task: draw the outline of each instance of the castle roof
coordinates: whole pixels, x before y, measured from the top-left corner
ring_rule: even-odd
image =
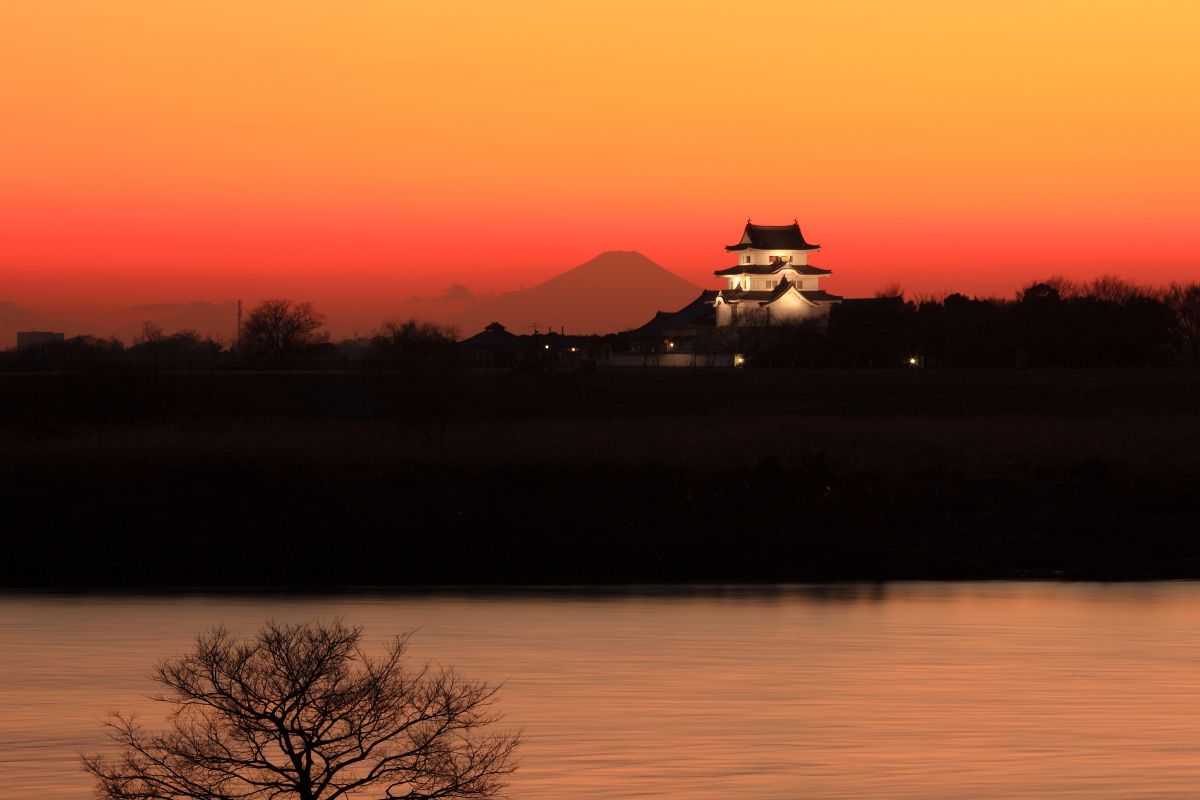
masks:
[[[757,302],[764,305],[773,302],[786,293],[793,289],[795,285],[785,279],[774,290],[723,290],[720,295],[727,303],[750,302]],[[796,290],[803,298],[813,303],[841,301],[842,297],[820,290]]]
[[[829,293],[823,290],[800,290],[799,292],[803,297],[811,302],[840,302],[844,297]]]
[[[753,290],[751,291],[739,289],[732,290],[721,290],[721,298],[728,303],[758,301],[763,302],[774,299],[778,290]]]
[[[819,246],[806,242],[797,223],[781,226],[757,225],[747,222],[741,240],[736,244],[726,246],[726,250],[730,252],[752,249],[783,250],[817,250]]]
[[[787,269],[792,270],[801,275],[814,276],[822,276],[831,274],[831,270],[824,269],[810,265],[778,262],[771,264],[759,264],[739,265],[715,271],[714,276],[733,276],[746,274],[751,275],[771,275]]]
[[[678,311],[672,312],[657,311],[654,318],[639,328],[627,332],[623,335],[638,337],[664,337],[670,331],[689,326],[711,326],[715,324],[715,313],[713,302],[718,294],[718,290],[704,290],[696,299]]]
[[[841,296],[833,295],[823,290],[803,290],[797,289],[796,291],[805,299],[813,303],[824,302],[832,302],[841,300]],[[792,289],[796,285],[785,279],[771,292],[771,295],[764,304],[773,302]]]

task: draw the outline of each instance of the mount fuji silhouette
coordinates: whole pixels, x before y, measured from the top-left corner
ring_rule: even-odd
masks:
[[[566,333],[583,334],[617,332],[642,325],[659,310],[674,310],[695,299],[702,289],[635,251],[607,251],[584,263],[531,288],[501,294],[477,303],[453,320],[461,336],[470,336],[491,322],[499,322],[515,333],[529,333],[535,324],[542,331],[565,329]]]

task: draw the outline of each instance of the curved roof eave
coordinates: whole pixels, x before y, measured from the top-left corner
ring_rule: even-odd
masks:
[[[819,250],[821,245],[815,244],[805,243],[799,246],[758,246],[749,242],[732,245],[726,245],[724,249],[728,252],[732,252],[750,249],[769,250],[782,250],[805,251]]]
[[[738,265],[714,271],[714,275],[720,277],[728,277],[738,275],[761,275],[774,274],[789,269],[805,276],[822,276],[829,275],[832,271],[811,265],[803,264],[780,263],[765,265]]]

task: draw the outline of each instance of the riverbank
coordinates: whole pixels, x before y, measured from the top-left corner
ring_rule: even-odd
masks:
[[[7,511],[3,586],[57,588],[212,586],[309,587],[361,585],[726,582],[1045,577],[1104,579],[1200,577],[1200,375],[1195,371],[942,372],[916,371],[627,372],[545,375],[459,373],[446,376],[291,375],[3,376],[0,503]]]

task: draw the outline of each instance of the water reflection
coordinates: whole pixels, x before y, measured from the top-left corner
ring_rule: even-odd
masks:
[[[502,702],[509,727],[525,729],[527,740],[512,795],[523,798],[1031,797],[1191,797],[1200,787],[1200,765],[1194,733],[1200,723],[1200,586],[1188,583],[1099,585],[1037,583],[921,584],[884,585],[525,590],[421,595],[0,597],[0,797],[87,798],[91,789],[75,764],[74,753],[103,746],[100,723],[111,708],[155,713],[143,697],[154,689],[146,677],[154,661],[186,649],[194,633],[219,622],[248,632],[265,620],[341,615],[378,638],[415,627],[414,652],[505,685]]]

